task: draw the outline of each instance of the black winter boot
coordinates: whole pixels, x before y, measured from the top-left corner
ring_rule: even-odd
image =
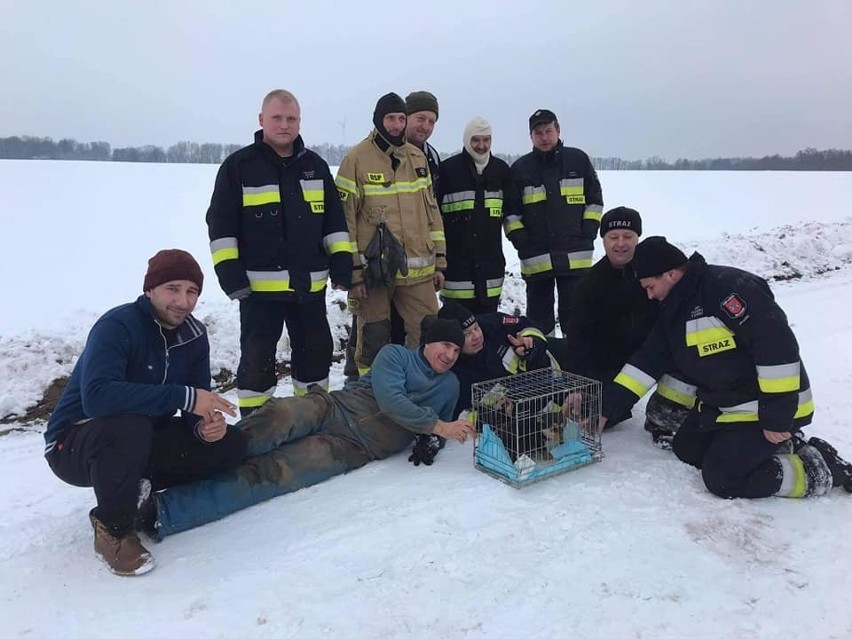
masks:
[[[843,486],[846,491],[852,493],[852,464],[840,457],[836,449],[826,441],[816,437],[810,437],[808,443],[819,452],[825,461],[831,472],[833,482],[833,486]]]
[[[824,495],[831,491],[833,482],[831,470],[823,457],[817,449],[811,445],[805,445],[800,448],[796,454],[801,461],[806,474],[806,478],[807,486],[805,492],[805,497],[820,496]]]

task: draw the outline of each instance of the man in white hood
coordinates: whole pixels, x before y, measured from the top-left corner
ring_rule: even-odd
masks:
[[[440,163],[441,197],[440,207],[445,229],[447,253],[447,265],[441,298],[455,300],[475,313],[489,313],[497,311],[501,294],[505,269],[505,260],[502,249],[503,201],[504,191],[507,187],[510,173],[507,163],[491,154],[492,130],[488,121],[477,115],[465,126],[463,137],[464,151]]]

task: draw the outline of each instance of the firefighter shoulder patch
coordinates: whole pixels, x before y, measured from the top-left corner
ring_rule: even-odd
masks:
[[[721,302],[721,308],[730,318],[735,319],[742,317],[747,310],[747,306],[744,300],[735,293],[732,293]]]
[[[505,325],[514,325],[518,323],[518,317],[510,315],[507,315],[503,317],[502,324]]]
[[[427,177],[428,174],[428,170],[424,167],[417,167],[416,169],[416,173],[419,178],[423,178]]]

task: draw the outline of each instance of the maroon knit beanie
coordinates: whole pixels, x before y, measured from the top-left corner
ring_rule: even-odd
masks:
[[[164,283],[176,280],[187,280],[196,283],[200,293],[203,286],[203,274],[199,265],[189,252],[178,249],[168,249],[157,252],[148,262],[148,269],[144,279],[143,292],[148,291]]]

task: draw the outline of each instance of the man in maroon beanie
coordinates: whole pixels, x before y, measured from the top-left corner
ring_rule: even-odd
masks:
[[[113,573],[124,576],[144,574],[154,567],[153,559],[134,531],[140,519],[138,512],[153,491],[195,480],[239,464],[246,450],[242,431],[227,425],[222,412],[235,416],[235,406],[210,390],[209,345],[205,326],[191,315],[203,287],[203,275],[197,261],[184,250],[162,250],[150,258],[141,296],[134,302],[111,309],[96,322],[65,389],[50,418],[45,434],[47,463],[58,477],[73,486],[93,486],[98,505],[88,514],[94,530],[94,551]]]

